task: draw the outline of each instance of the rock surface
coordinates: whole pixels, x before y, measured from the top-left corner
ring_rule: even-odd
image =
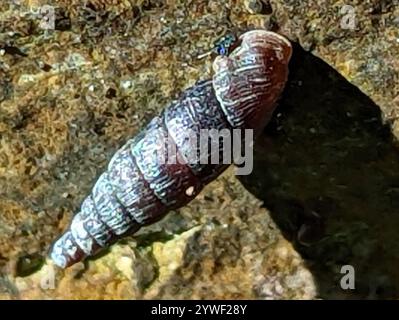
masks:
[[[353,7],[344,7],[345,1],[255,1],[251,0],[209,1],[94,0],[84,7],[81,1],[9,0],[0,3],[0,299],[72,299],[229,298],[233,299],[394,298],[399,297],[399,200],[399,161],[395,141],[399,134],[399,80],[399,1],[353,1]],[[212,48],[213,42],[230,30],[238,32],[255,28],[265,28],[280,32],[296,43],[289,82],[273,121],[255,146],[254,173],[238,180],[232,168],[211,184],[189,205],[117,244],[100,256],[63,271],[56,268],[46,257],[50,245],[66,226],[114,152],[180,92],[197,80],[211,76],[211,57],[197,58]],[[356,290],[343,290],[340,285],[342,266],[350,264],[356,269]],[[54,27],[45,18],[44,5],[54,5]]]

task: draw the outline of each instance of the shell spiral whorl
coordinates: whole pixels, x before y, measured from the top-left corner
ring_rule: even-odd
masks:
[[[253,129],[259,133],[267,123],[274,111],[276,99],[283,90],[288,74],[287,68],[292,52],[291,46],[287,39],[273,32],[254,30],[243,34],[240,38],[241,44],[228,56],[218,56],[213,63],[214,74],[213,81],[216,96],[228,119],[233,127],[240,127]]]
[[[288,73],[288,65],[291,55],[291,46],[288,40],[277,34],[262,30],[254,30],[241,35],[239,45],[227,56],[218,56],[213,63],[214,75],[212,80],[199,81],[192,87],[186,90],[177,101],[168,106],[160,115],[155,117],[137,136],[129,140],[116,153],[109,162],[107,169],[98,179],[90,195],[84,200],[78,213],[74,217],[71,224],[64,234],[55,242],[51,250],[51,257],[57,265],[64,268],[96,253],[121,238],[135,232],[142,226],[150,224],[162,218],[169,211],[183,206],[192,200],[206,184],[213,180],[227,168],[229,164],[213,164],[200,161],[187,161],[187,155],[193,152],[200,157],[196,159],[211,158],[211,153],[204,154],[194,142],[187,142],[186,132],[190,130],[199,136],[201,129],[229,130],[236,129],[253,129],[258,135],[270,118],[274,110],[276,101],[284,88]],[[165,149],[175,150],[180,161],[169,161],[170,154],[165,152],[163,161],[159,161],[158,153],[153,151],[165,146],[165,140],[167,145]],[[219,158],[223,156],[223,144],[219,142]]]

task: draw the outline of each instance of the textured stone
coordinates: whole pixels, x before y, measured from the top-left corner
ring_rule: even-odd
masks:
[[[99,0],[86,7],[79,1],[22,1],[2,1],[0,5],[0,299],[76,299],[223,298],[263,299],[362,298],[397,298],[399,290],[398,256],[399,218],[398,212],[399,164],[394,138],[398,137],[399,1],[354,1],[355,25],[354,30],[342,28],[344,1],[268,1],[267,11],[248,10],[247,1],[169,1]],[[254,173],[237,179],[232,168],[209,186],[189,205],[116,245],[100,256],[63,271],[56,268],[46,258],[49,246],[67,225],[115,150],[131,137],[181,91],[198,79],[210,77],[212,57],[197,58],[212,49],[213,42],[230,30],[238,32],[257,27],[267,28],[284,34],[299,45],[295,49],[289,82],[275,117],[256,145]],[[341,266],[352,263],[356,269],[356,291],[345,291],[340,288]],[[44,30],[39,8],[46,4],[55,5],[55,30]],[[391,125],[391,131],[383,126],[381,118]]]

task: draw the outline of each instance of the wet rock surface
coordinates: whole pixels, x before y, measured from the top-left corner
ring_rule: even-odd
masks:
[[[21,1],[4,1],[0,5],[0,299],[37,299],[239,298],[249,299],[312,298],[397,298],[399,290],[398,257],[399,161],[396,144],[398,135],[399,5],[397,1],[371,1],[353,2],[350,8],[342,1],[125,1],[91,1],[85,6],[79,1]],[[267,28],[284,34],[296,43],[289,82],[272,121],[255,146],[253,174],[237,179],[232,168],[211,184],[189,205],[120,242],[99,256],[66,270],[57,269],[46,257],[50,245],[66,226],[114,152],[179,93],[198,79],[211,77],[211,57],[197,58],[212,48],[214,42],[227,32],[238,32],[255,28]],[[352,265],[356,271],[356,290],[343,290],[340,285],[343,265]],[[47,28],[43,5],[54,6],[54,24]]]

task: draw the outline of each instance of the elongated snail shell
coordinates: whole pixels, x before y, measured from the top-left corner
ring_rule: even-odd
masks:
[[[186,155],[193,152],[200,156],[196,159],[210,158],[211,154],[201,154],[197,144],[187,143],[185,133],[188,129],[199,135],[201,129],[253,129],[256,136],[260,133],[271,117],[278,99],[285,85],[288,74],[288,65],[292,50],[289,41],[275,33],[262,30],[254,30],[245,33],[240,37],[238,46],[227,56],[217,56],[213,64],[214,75],[212,80],[200,80],[192,87],[184,91],[178,100],[172,103],[157,116],[135,137],[129,140],[115,154],[110,161],[106,170],[99,178],[95,184],[90,195],[84,200],[79,211],[74,217],[68,229],[53,245],[50,254],[53,261],[60,267],[64,268],[95,254],[121,238],[132,234],[145,225],[151,224],[165,216],[168,211],[184,206],[194,198],[206,184],[212,181],[227,168],[229,164],[204,164],[200,161],[186,161]],[[154,151],[161,147],[159,141],[167,141],[168,146],[177,151],[178,157],[184,161],[168,161],[168,153],[161,162]],[[220,143],[219,152],[223,156],[223,145]]]

